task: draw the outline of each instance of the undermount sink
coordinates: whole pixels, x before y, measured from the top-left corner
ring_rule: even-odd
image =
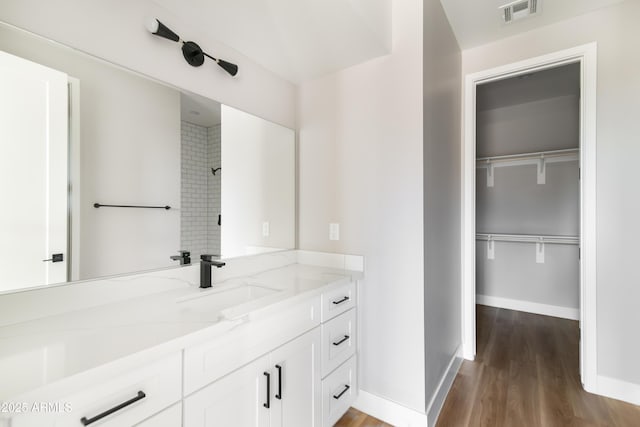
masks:
[[[276,294],[281,291],[262,286],[243,284],[233,284],[229,285],[219,285],[205,290],[201,290],[198,294],[180,298],[176,302],[182,310],[192,311],[214,315],[220,315],[224,310],[254,302],[268,296]]]

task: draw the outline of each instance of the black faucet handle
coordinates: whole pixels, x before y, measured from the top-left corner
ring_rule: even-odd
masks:
[[[203,254],[202,256],[201,254],[201,260],[217,268],[220,268],[226,265],[226,263],[222,261],[218,260],[214,260],[213,257],[214,255],[207,254]]]

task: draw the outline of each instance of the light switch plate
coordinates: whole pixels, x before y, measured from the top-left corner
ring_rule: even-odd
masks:
[[[337,241],[340,237],[339,236],[340,232],[339,231],[340,226],[339,223],[330,223],[329,226],[329,240]]]
[[[269,221],[265,221],[262,225],[262,236],[265,237],[269,237],[270,233],[270,225]]]

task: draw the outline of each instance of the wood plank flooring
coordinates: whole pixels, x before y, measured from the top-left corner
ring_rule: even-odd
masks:
[[[640,426],[640,407],[587,393],[582,388],[579,375],[579,337],[578,322],[574,321],[478,305],[477,310],[477,356],[474,362],[464,361],[448,395],[437,423],[437,427],[492,426],[543,427],[598,426],[625,427]]]
[[[335,427],[392,427],[392,426],[353,408],[350,408],[348,412],[333,426]]]

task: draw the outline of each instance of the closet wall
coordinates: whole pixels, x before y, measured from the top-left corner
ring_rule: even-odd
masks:
[[[479,234],[476,243],[476,289],[479,303],[577,318],[579,305],[579,248],[577,244],[538,243],[538,236],[579,236],[579,114],[580,72],[578,63],[478,86],[477,93],[477,148],[476,229]],[[532,242],[502,242],[496,235],[520,235],[535,236]],[[544,157],[537,155],[514,159],[505,159],[500,156],[546,152]],[[571,150],[558,157],[552,157],[550,150]],[[540,183],[539,170],[544,171],[544,183]]]

